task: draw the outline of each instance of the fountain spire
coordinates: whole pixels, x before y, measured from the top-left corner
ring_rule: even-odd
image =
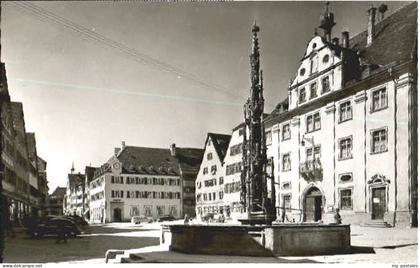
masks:
[[[266,171],[267,163],[265,132],[263,121],[264,104],[262,71],[260,68],[260,58],[258,33],[260,29],[254,21],[252,29],[252,47],[250,56],[251,74],[250,72],[251,80],[250,95],[244,107],[244,115],[243,156],[242,160],[243,166],[241,177],[241,201],[246,213],[246,218],[241,220],[244,223],[256,224],[257,223],[271,223],[274,215],[272,209],[273,205],[268,198],[267,193],[267,175]]]

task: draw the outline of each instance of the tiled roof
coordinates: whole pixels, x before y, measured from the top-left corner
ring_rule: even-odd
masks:
[[[183,174],[188,173],[198,173],[201,163],[203,157],[204,151],[203,149],[189,148],[177,148],[176,151],[176,158],[178,159],[180,168]]]
[[[121,161],[123,168],[123,173],[134,174],[149,174],[172,175],[179,175],[179,169],[178,162],[177,158],[171,155],[170,149],[153,148],[143,147],[126,146],[118,156],[119,161]]]
[[[208,133],[208,137],[206,140],[206,144],[209,137],[211,138],[216,151],[219,157],[220,161],[223,161],[227,151],[231,137],[231,135],[220,134],[214,133]]]
[[[91,182],[94,177],[95,172],[100,168],[95,167],[87,166],[85,168],[85,173],[87,180],[88,183]]]
[[[50,196],[50,197],[53,196],[57,198],[57,197],[59,198],[63,198],[66,193],[66,187],[57,187],[54,191]]]
[[[367,30],[360,33],[350,39],[350,47],[360,51],[360,57],[364,62],[372,64],[377,64],[381,66],[385,66],[392,63],[399,63],[407,61],[411,59],[412,53],[415,47],[417,36],[417,2],[414,2],[401,8],[392,14],[375,24],[375,33],[373,41],[370,46],[366,47],[367,43]]]
[[[85,175],[83,174],[77,173],[79,174],[68,174],[69,186],[70,188],[74,188],[76,186],[81,185],[83,186],[85,182]]]

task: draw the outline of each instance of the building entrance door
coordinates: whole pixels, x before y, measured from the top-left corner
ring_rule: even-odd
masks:
[[[317,188],[313,188],[311,189],[310,189],[305,197],[304,208],[304,221],[309,222],[314,222],[318,221],[322,219],[322,193]]]
[[[113,222],[121,222],[122,220],[121,209],[119,208],[114,208],[113,215]]]
[[[386,208],[385,187],[382,187],[378,188],[372,188],[372,218],[373,220],[377,220],[384,219],[384,214],[386,210]]]

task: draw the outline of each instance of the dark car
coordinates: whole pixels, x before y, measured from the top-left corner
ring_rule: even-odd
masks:
[[[68,219],[64,218],[49,218],[44,223],[40,223],[27,229],[28,234],[33,237],[54,236],[58,235],[59,231],[63,231],[65,236],[71,237],[75,237],[81,233],[80,228],[72,221]]]
[[[162,216],[158,218],[158,222],[169,221],[173,221],[177,219],[171,215],[165,215],[163,216]]]
[[[71,220],[77,224],[78,226],[83,227],[88,225],[88,222],[83,218],[79,216],[75,215],[70,215],[72,216],[63,216],[63,217]]]

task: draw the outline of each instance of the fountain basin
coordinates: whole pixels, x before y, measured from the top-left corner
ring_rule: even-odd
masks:
[[[350,250],[350,225],[322,224],[317,224],[288,224],[264,226],[228,225],[224,224],[216,225],[184,225],[176,224],[163,226],[162,232],[162,243],[170,243],[169,250],[192,254],[226,255],[239,256],[299,256],[322,255],[345,253]]]

